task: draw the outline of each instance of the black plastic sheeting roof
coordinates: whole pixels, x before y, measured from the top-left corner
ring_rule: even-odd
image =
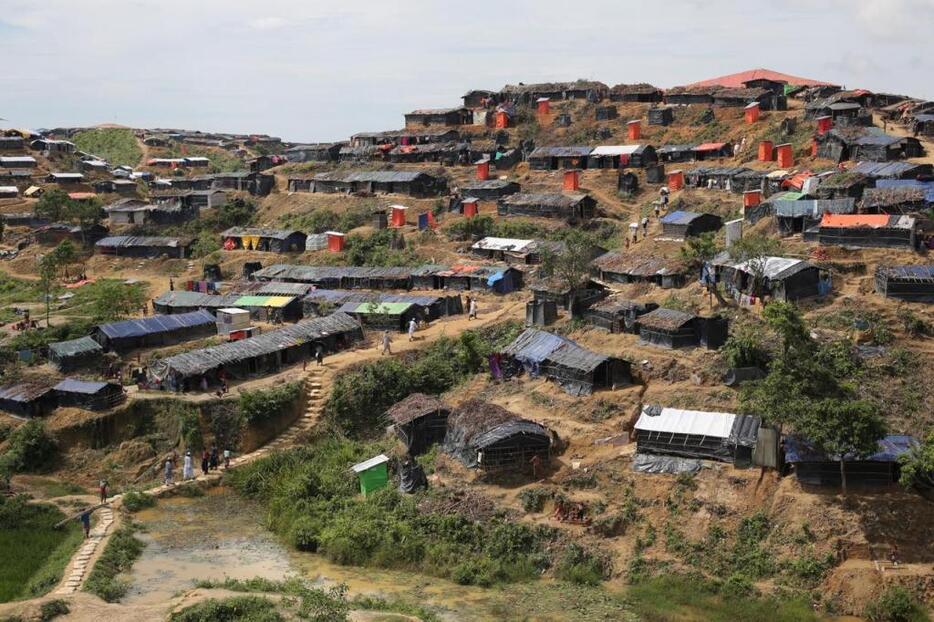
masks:
[[[221,366],[280,351],[284,349],[328,336],[362,330],[360,326],[349,314],[336,313],[329,316],[305,320],[281,329],[250,338],[184,353],[158,361],[150,367],[156,375],[163,378],[173,372],[182,376],[192,376],[202,374]]]
[[[85,336],[76,339],[49,344],[49,350],[59,358],[94,353],[102,353],[102,346],[89,336]]]
[[[214,325],[216,320],[212,314],[205,310],[199,310],[192,312],[174,315],[158,315],[100,325],[96,328],[109,338],[123,338],[144,336],[207,325]]]

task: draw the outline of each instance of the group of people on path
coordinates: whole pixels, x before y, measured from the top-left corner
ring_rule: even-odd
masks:
[[[201,460],[201,469],[203,475],[207,475],[211,470],[218,470],[221,456],[216,445],[213,445],[210,451],[203,449]],[[173,454],[168,457],[164,465],[164,483],[167,485],[174,485],[174,471],[177,460],[177,454],[173,450]],[[182,478],[184,480],[190,480],[195,478],[193,457],[190,450],[184,455]],[[223,462],[225,470],[229,468],[232,455],[230,449],[223,450]]]

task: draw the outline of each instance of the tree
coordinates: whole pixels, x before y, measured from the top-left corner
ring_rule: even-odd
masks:
[[[35,212],[38,217],[54,222],[61,222],[65,220],[65,212],[71,200],[66,192],[59,188],[54,188],[48,190],[42,194],[35,207]]]
[[[68,267],[78,262],[78,255],[77,250],[70,240],[63,240],[50,254],[58,268],[62,269],[65,279],[68,276],[67,271]]]
[[[900,457],[899,461],[901,466],[900,484],[907,488],[913,488],[930,489],[934,488],[934,432],[930,432],[922,442]]]
[[[557,253],[545,252],[543,262],[543,272],[549,275],[564,289],[568,291],[568,309],[572,319],[575,314],[576,298],[579,291],[585,288],[591,277],[590,270],[592,258],[592,250],[595,245],[589,235],[577,229],[568,232],[564,239],[565,248]]]
[[[820,451],[830,457],[835,457],[839,459],[842,493],[845,498],[847,493],[845,464],[847,460],[864,458],[878,451],[878,442],[887,432],[887,427],[876,405],[866,400],[855,400],[828,398],[813,402],[806,412],[797,414],[791,425],[796,432],[806,438]]]
[[[685,245],[681,247],[680,252],[682,259],[693,266],[700,266],[716,256],[721,250],[715,239],[715,232],[705,232],[695,236],[691,236],[687,238]]]
[[[205,258],[219,250],[220,246],[216,234],[206,229],[201,231],[198,237],[192,245],[192,255],[196,258]]]
[[[143,309],[147,303],[145,286],[139,283],[129,284],[113,280],[103,280],[94,284],[93,297],[91,304],[91,310],[95,321],[104,322],[119,320]]]
[[[795,305],[787,302],[771,302],[764,309],[763,316],[769,327],[782,338],[783,355],[788,355],[792,348],[796,348],[800,350],[812,349],[813,343],[803,318]]]
[[[50,311],[52,290],[59,272],[60,267],[55,256],[54,251],[41,257],[38,262],[38,272],[45,300],[46,312],[46,319],[47,327],[50,326]]]
[[[67,222],[80,226],[82,241],[86,246],[87,242],[85,235],[86,230],[95,225],[99,224],[102,218],[102,205],[100,200],[96,197],[89,200],[77,201],[69,201],[66,205],[64,216]]]
[[[781,245],[778,240],[760,235],[745,236],[736,241],[727,249],[731,259],[736,263],[745,262],[749,273],[753,276],[753,285],[752,292],[758,292],[762,284],[767,257],[780,253]]]

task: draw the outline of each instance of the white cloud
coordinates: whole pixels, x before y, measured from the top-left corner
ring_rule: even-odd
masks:
[[[251,20],[247,23],[250,29],[261,31],[278,30],[288,25],[288,22],[284,18],[271,16]]]

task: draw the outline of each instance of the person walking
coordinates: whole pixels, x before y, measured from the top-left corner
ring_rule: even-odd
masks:
[[[315,356],[316,366],[322,366],[323,364],[324,351],[322,345],[318,344],[315,350]]]
[[[469,312],[468,316],[468,320],[474,319],[478,319],[477,303],[475,299],[470,299],[469,303],[468,312]]]
[[[647,238],[647,229],[649,221],[648,217],[643,217],[641,222],[643,230],[643,238]]]
[[[85,534],[85,539],[89,538],[90,526],[91,513],[92,511],[90,507],[88,507],[80,514],[79,519],[83,526]]]
[[[107,480],[101,479],[99,483],[100,502],[101,504],[106,503],[107,497]]]
[[[410,342],[414,341],[414,337],[416,330],[417,326],[417,322],[414,317],[410,319],[408,327],[408,336]]]
[[[191,452],[187,451],[184,458],[183,467],[183,480],[189,480],[194,478],[193,462]]]
[[[228,470],[230,466],[231,454],[231,450],[226,447],[223,453],[224,463],[224,470]]]
[[[382,334],[381,342],[382,346],[381,356],[385,354],[391,355],[391,338],[388,330],[384,330]]]
[[[217,470],[219,462],[219,456],[217,447],[214,445],[211,450],[210,457],[210,470]]]
[[[165,485],[170,486],[174,484],[173,472],[174,468],[173,462],[171,458],[167,458],[164,467],[164,481]]]
[[[209,472],[209,454],[207,449],[204,449],[202,453],[201,466],[202,473],[205,475]]]

